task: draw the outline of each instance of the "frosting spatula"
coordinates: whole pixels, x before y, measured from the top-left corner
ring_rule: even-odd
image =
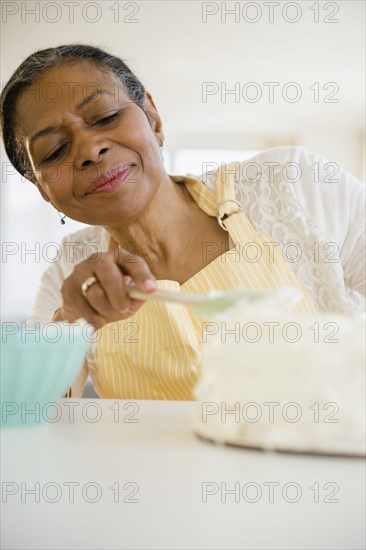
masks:
[[[126,286],[127,295],[132,298],[150,301],[159,301],[177,303],[189,306],[194,306],[194,313],[203,316],[208,316],[216,314],[226,310],[234,306],[240,301],[247,303],[259,302],[270,299],[274,299],[278,305],[283,305],[290,306],[294,305],[300,300],[301,296],[300,292],[296,289],[291,287],[286,287],[274,290],[255,290],[243,288],[238,288],[227,290],[212,290],[205,294],[200,294],[185,292],[181,292],[159,289],[149,293],[145,293],[137,289],[132,283]]]

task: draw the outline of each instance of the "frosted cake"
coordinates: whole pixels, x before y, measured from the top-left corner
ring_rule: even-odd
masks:
[[[353,318],[332,314],[307,315],[292,313],[290,308],[279,312],[275,300],[259,306],[239,304],[202,326],[203,354],[201,377],[195,389],[195,397],[200,403],[194,429],[198,435],[211,441],[267,450],[361,456],[365,455],[365,318]]]

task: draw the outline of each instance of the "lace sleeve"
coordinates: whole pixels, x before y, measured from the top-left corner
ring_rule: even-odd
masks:
[[[329,238],[318,227],[304,210],[289,181],[284,178],[284,165],[293,161],[293,148],[276,148],[265,152],[242,163],[238,163],[238,173],[236,185],[236,196],[257,231],[270,235],[283,251],[284,257],[290,261],[295,273],[307,290],[320,311],[330,311],[353,315],[361,312],[361,303],[359,293],[345,287],[344,274],[338,250],[329,258]],[[296,258],[288,258],[288,250],[296,251]]]

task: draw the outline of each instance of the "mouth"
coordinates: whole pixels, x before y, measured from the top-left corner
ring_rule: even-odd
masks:
[[[114,191],[120,187],[124,182],[135,166],[135,164],[131,163],[123,163],[125,164],[120,164],[104,173],[101,178],[100,178],[89,186],[85,194],[87,195],[99,193],[109,193]]]

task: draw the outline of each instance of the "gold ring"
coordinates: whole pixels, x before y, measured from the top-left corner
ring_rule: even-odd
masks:
[[[84,297],[86,297],[86,294],[89,288],[94,284],[98,282],[98,279],[94,276],[90,276],[82,283],[81,287],[81,291]]]

